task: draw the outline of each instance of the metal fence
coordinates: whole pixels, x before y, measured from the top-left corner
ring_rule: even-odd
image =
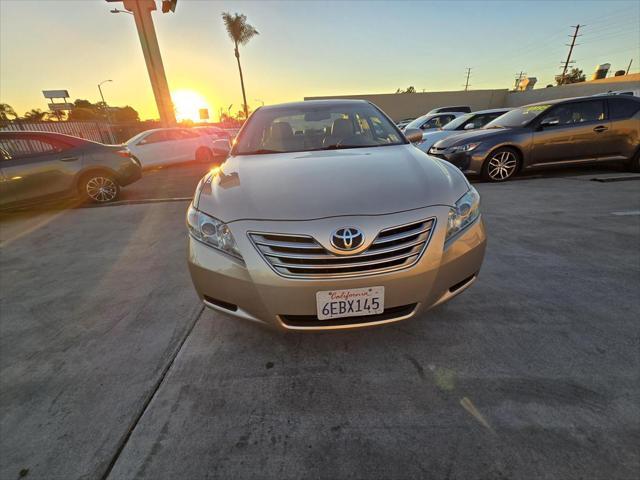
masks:
[[[111,144],[125,143],[128,139],[145,130],[162,127],[159,121],[148,121],[120,124],[110,124],[106,122],[86,121],[62,121],[32,122],[21,120],[6,122],[0,122],[0,131],[38,131],[58,133],[70,135],[102,143]],[[219,126],[235,137],[240,128],[226,128],[221,125]]]
[[[0,131],[38,131],[60,133],[74,136],[102,143],[116,143],[116,140],[108,123],[89,121],[84,122],[74,121],[70,122],[66,121],[62,122],[28,122],[19,120],[0,124]]]

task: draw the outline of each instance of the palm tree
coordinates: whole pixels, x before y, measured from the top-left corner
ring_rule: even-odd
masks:
[[[47,120],[49,116],[49,112],[44,112],[40,109],[31,109],[24,114],[23,117],[24,120],[32,121],[36,121],[38,122]]]
[[[234,51],[237,61],[239,70],[243,99],[243,105],[246,119],[248,116],[248,109],[241,65],[240,62],[239,45],[246,45],[250,39],[259,34],[255,28],[246,22],[247,18],[246,15],[236,13],[232,15],[227,12],[222,13],[222,18],[229,36],[234,43]]]
[[[0,103],[0,121],[9,121],[9,116],[12,116],[15,120],[18,116],[13,108],[8,104],[4,103]]]

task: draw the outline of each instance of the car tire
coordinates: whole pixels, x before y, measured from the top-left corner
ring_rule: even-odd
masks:
[[[629,170],[633,172],[640,172],[640,149],[639,149],[629,162],[628,165]]]
[[[520,168],[522,162],[520,153],[515,149],[506,147],[502,147],[491,152],[487,157],[482,168],[482,176],[484,180],[491,182],[504,182],[516,175]]]
[[[98,171],[83,175],[79,183],[79,191],[81,196],[85,201],[98,204],[109,203],[118,200],[120,193],[120,187],[114,176],[110,173]]]
[[[197,163],[213,163],[214,159],[214,157],[213,153],[210,148],[204,147],[200,147],[196,152],[195,158]]]

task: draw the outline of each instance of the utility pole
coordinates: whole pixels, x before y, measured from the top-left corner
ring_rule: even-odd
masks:
[[[572,40],[570,45],[566,45],[570,47],[566,61],[564,63],[563,71],[561,75],[561,84],[563,84],[569,64],[571,63],[571,57],[575,43],[577,37],[582,35],[578,35],[579,30],[581,26],[583,27],[586,25],[576,25],[571,27],[575,29],[574,34],[572,36]]]
[[[632,58],[629,63],[625,73],[625,75],[628,75],[630,70],[631,65],[633,60],[633,58]]]
[[[469,83],[470,76],[472,68],[468,67],[466,68],[467,72],[465,87],[465,91],[468,91]]]
[[[171,98],[152,17],[151,12],[157,9],[155,0],[105,0],[109,2],[122,1],[124,8],[133,14],[149,75],[160,119],[163,126],[168,127],[176,124],[175,112]],[[175,7],[175,2],[172,2]]]

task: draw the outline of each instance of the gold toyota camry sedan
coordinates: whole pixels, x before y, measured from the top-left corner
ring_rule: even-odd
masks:
[[[206,306],[230,315],[285,330],[323,330],[367,327],[408,319],[463,292],[476,280],[484,257],[486,237],[479,209],[479,195],[456,167],[417,150],[385,114],[370,102],[355,100],[324,100],[260,107],[243,126],[224,163],[201,179],[187,214],[189,237],[188,263],[195,288]]]

